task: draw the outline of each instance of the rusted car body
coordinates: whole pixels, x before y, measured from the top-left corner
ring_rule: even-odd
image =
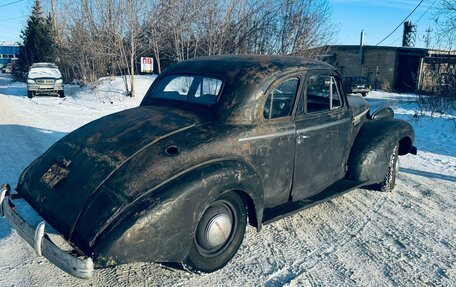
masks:
[[[416,152],[413,129],[407,122],[393,118],[394,113],[388,108],[370,115],[368,103],[360,97],[347,97],[343,92],[340,76],[332,66],[320,62],[285,56],[213,56],[180,62],[171,66],[156,79],[139,107],[112,114],[87,124],[64,137],[31,164],[21,175],[14,196],[6,185],[3,189],[3,211],[10,222],[16,220],[13,197],[24,199],[39,215],[71,244],[79,261],[56,265],[75,276],[86,278],[91,276],[92,269],[138,261],[157,262],[183,262],[188,269],[210,272],[222,267],[233,257],[242,241],[247,221],[259,230],[263,225],[361,186],[372,185],[388,190],[393,189],[398,156]],[[41,248],[46,236],[40,225],[29,243],[45,256]]]

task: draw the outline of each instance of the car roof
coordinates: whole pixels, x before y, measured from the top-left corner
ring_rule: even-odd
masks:
[[[258,55],[221,55],[219,56],[205,56],[179,62],[168,67],[160,76],[161,77],[171,74],[183,74],[190,73],[211,75],[222,78],[224,82],[222,94],[216,105],[217,112],[224,120],[237,123],[246,122],[244,123],[255,121],[253,110],[257,110],[258,98],[276,80],[299,71],[317,69],[336,70],[333,66],[323,62],[302,57],[296,56]]]
[[[58,66],[54,63],[45,62],[42,62],[38,63],[33,63],[31,67],[33,68],[38,67],[50,67],[55,68]]]
[[[206,73],[224,76],[242,73],[250,73],[253,69],[258,73],[252,76],[256,76],[263,77],[276,72],[279,70],[283,72],[287,70],[295,70],[300,68],[311,69],[335,69],[330,65],[320,61],[297,56],[269,55],[220,55],[218,56],[208,56],[195,58],[174,64],[164,71],[166,73],[172,73],[185,71],[197,73]]]

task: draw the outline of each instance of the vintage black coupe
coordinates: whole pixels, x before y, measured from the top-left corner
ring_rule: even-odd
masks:
[[[263,225],[362,186],[368,186],[389,192],[394,188],[398,156],[416,152],[413,128],[407,122],[393,118],[394,112],[388,107],[370,114],[368,102],[359,97],[347,97],[341,84],[341,79],[335,68],[322,62],[287,56],[213,56],[179,62],[166,69],[153,83],[139,107],[106,116],[85,125],[62,138],[31,164],[20,177],[14,194],[8,185],[3,186],[0,200],[4,216],[25,240],[41,255],[72,275],[82,278],[91,277],[93,269],[133,262],[179,262],[192,271],[211,272],[223,267],[236,253],[243,239],[247,222],[260,230]],[[19,200],[33,208],[44,221],[37,226],[30,225],[19,213]],[[62,249],[52,242],[46,224],[53,227],[69,244],[71,250]]]

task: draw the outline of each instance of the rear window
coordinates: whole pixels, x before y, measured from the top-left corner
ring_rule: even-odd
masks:
[[[147,97],[151,99],[160,99],[194,103],[209,106],[215,104],[221,91],[223,81],[217,78],[198,75],[169,75],[161,79],[162,80],[156,87]]]

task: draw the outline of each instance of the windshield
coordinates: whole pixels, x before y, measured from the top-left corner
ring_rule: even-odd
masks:
[[[161,99],[200,104],[210,106],[216,102],[220,93],[223,81],[219,79],[200,75],[169,75],[164,77],[154,89],[147,97],[148,99]]]

